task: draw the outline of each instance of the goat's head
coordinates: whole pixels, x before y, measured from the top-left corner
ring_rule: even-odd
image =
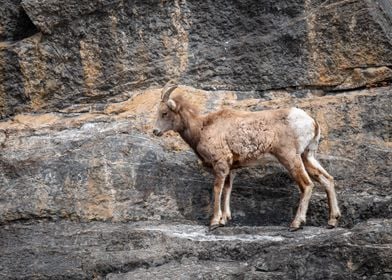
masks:
[[[170,95],[178,86],[177,84],[173,84],[170,80],[162,89],[161,100],[158,110],[158,114],[154,130],[153,131],[154,135],[158,136],[162,136],[164,132],[171,130],[178,131],[182,128],[182,122],[180,117],[178,113],[178,107],[176,103],[173,99],[170,99]]]

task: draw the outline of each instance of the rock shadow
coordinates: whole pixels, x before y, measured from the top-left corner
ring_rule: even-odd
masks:
[[[197,166],[197,158],[188,152],[173,154],[156,150],[149,150],[144,154],[136,171],[135,189],[139,192],[142,198],[147,217],[144,218],[149,219],[174,220],[187,220],[201,224],[207,224],[210,213],[209,207],[211,198],[211,185],[212,179],[211,175],[205,176],[204,172]]]
[[[156,150],[149,150],[144,155],[136,172],[135,188],[143,197],[144,208],[148,209],[146,219],[177,220],[185,219],[206,226],[212,213],[213,191],[213,175],[199,164],[197,158],[191,152],[173,153],[162,153]],[[299,192],[288,173],[277,167],[244,169],[238,172],[234,180],[231,201],[231,207],[233,219],[229,225],[233,226],[275,226],[288,225],[295,214],[299,199]]]

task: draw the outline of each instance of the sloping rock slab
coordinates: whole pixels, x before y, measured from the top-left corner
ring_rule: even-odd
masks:
[[[112,280],[129,279],[239,279],[392,279],[392,220],[372,220],[357,225],[351,229],[341,229],[329,230],[319,227],[306,227],[301,231],[290,233],[283,227],[233,227],[221,228],[211,233],[204,226],[175,223],[166,224],[154,222],[122,223],[93,222],[89,223],[60,222],[18,223],[3,225],[0,229],[0,279],[108,279]]]

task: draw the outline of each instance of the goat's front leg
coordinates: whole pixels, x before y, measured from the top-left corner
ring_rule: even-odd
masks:
[[[225,181],[229,171],[228,165],[222,162],[221,163],[217,163],[214,167],[215,174],[214,191],[214,211],[213,216],[210,223],[210,230],[213,230],[220,226],[220,222],[222,217],[221,202],[222,192]]]
[[[220,226],[220,221],[222,217],[221,204],[221,199],[222,191],[225,179],[225,177],[220,176],[216,176],[214,186],[214,209],[213,216],[210,223],[210,230],[213,230]]]
[[[232,170],[226,178],[223,189],[223,210],[222,217],[219,224],[223,226],[226,225],[229,220],[231,220],[230,200],[233,180],[235,175],[233,171]]]

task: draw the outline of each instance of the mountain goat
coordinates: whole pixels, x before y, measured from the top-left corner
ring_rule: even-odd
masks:
[[[291,231],[299,230],[306,219],[306,214],[313,187],[312,178],[324,186],[328,199],[329,213],[328,228],[336,228],[338,220],[341,216],[334,187],[334,180],[320,164],[315,157],[320,137],[320,129],[318,123],[302,110],[295,108],[249,112],[226,109],[210,113],[206,115],[200,115],[196,109],[181,96],[170,97],[171,92],[178,86],[169,82],[163,89],[155,128],[152,132],[157,136],[161,136],[165,132],[171,130],[178,132],[182,138],[194,151],[204,164],[212,168],[215,176],[214,189],[214,210],[210,225],[211,230],[219,226],[224,226],[231,219],[230,198],[234,174],[232,170],[261,163],[262,159],[267,155],[272,155],[286,168],[298,185],[301,193],[299,205],[294,219],[289,226]],[[223,195],[223,207],[220,206]]]

